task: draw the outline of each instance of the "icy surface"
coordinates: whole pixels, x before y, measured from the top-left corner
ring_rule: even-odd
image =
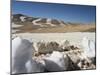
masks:
[[[95,41],[93,40],[88,39],[87,37],[83,37],[82,44],[84,52],[86,55],[86,56],[91,57],[95,57]]]
[[[20,37],[16,37],[16,38],[12,40],[12,74],[21,73],[25,73],[38,72],[42,72],[44,68],[43,69],[40,63],[39,65],[37,61],[36,63],[36,61],[32,59],[32,51],[33,53],[32,49],[33,51],[32,43],[25,39],[21,39]]]
[[[65,58],[63,54],[59,52],[55,51],[49,56],[47,57],[45,57],[44,62],[45,60],[44,65],[39,63],[40,62],[36,62],[33,58],[32,60],[32,52],[33,46],[32,48],[31,42],[33,42],[35,46],[36,51],[38,51],[38,49],[36,45],[38,41],[39,43],[40,41],[44,42],[48,42],[55,41],[60,44],[62,44],[67,40],[68,40],[67,45],[74,45],[72,44],[76,45],[81,46],[83,50],[84,51],[83,56],[88,57],[86,56],[90,57],[94,57],[95,55],[95,33],[91,32],[75,32],[71,33],[25,33],[13,34],[12,37],[18,36],[20,36],[14,39],[12,41],[12,61],[13,59],[12,63],[13,73],[18,73],[29,72],[27,73],[32,72],[44,72],[44,68],[46,68],[46,70],[50,72],[51,71],[62,71],[67,70],[67,69],[68,63],[67,63],[64,62],[68,62],[68,60],[64,61],[64,57]],[[66,68],[65,66],[67,64]],[[21,39],[22,38],[24,38],[22,39]]]
[[[69,44],[73,44],[80,45],[83,38],[84,37],[86,36],[88,39],[96,41],[95,40],[95,33],[93,32],[74,32],[70,33],[25,33],[13,34],[13,36],[11,37],[18,36],[22,36],[20,37],[25,38],[34,42],[37,42],[43,40],[47,42],[50,41],[55,41],[59,43],[59,44],[63,42],[61,41],[67,40],[71,43]]]
[[[66,63],[65,65],[64,55],[61,53],[57,51],[53,51],[53,52],[50,57],[45,58],[46,69],[49,71],[65,71],[66,69],[66,65],[65,67]],[[67,62],[68,62],[68,61],[67,60]]]

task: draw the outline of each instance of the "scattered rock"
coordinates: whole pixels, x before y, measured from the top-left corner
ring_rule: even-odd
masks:
[[[34,44],[34,46],[37,52],[41,54],[52,53],[54,51],[62,51],[62,49],[57,42],[53,41],[49,42],[39,42],[36,44]]]
[[[68,51],[71,50],[69,41],[67,40],[65,40],[61,46],[64,51]]]
[[[82,59],[84,60],[80,60],[78,64],[78,66],[82,69],[95,69],[97,67],[90,61],[92,60]]]
[[[49,72],[66,71],[78,70],[87,69],[94,69],[96,68],[96,64],[95,49],[95,43],[91,40],[87,40],[89,39],[85,38],[82,40],[83,51],[83,53],[81,49],[74,45],[70,45],[69,41],[67,40],[62,43],[64,44],[60,44],[54,41],[48,42],[41,41],[36,43],[36,42],[33,43],[33,47],[31,42],[25,39],[23,39],[19,37],[15,37],[12,41],[12,72],[15,73],[28,73],[35,72],[33,73],[38,72]],[[90,53],[91,53],[94,55],[90,55]],[[87,52],[91,52],[89,53]],[[33,56],[32,54],[33,52]]]

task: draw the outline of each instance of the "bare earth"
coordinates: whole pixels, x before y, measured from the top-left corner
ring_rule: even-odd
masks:
[[[58,27],[60,26],[56,27],[45,27],[37,28],[33,28],[32,25],[27,25],[22,27],[16,28],[20,31],[15,32],[18,33],[24,33],[28,32],[33,33],[60,33],[73,32],[95,32],[96,28],[95,30],[96,26],[94,25],[70,25],[62,26]],[[12,28],[12,30],[13,30],[13,29]]]

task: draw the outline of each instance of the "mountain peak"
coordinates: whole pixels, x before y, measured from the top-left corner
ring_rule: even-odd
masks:
[[[22,14],[13,14],[13,16],[20,16],[18,17],[22,16],[26,16]]]

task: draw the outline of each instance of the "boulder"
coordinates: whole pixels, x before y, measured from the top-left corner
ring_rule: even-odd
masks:
[[[46,54],[47,53],[52,53],[54,51],[62,51],[62,49],[57,42],[53,41],[49,42],[40,41],[40,42],[35,43],[37,44],[34,43],[35,50],[40,53]]]
[[[52,42],[47,42],[46,46],[46,50],[49,51],[61,51],[62,50],[58,43],[54,41],[50,41]]]
[[[89,60],[85,59],[82,59],[82,61],[81,59],[77,65],[81,68],[79,69],[95,69],[96,67],[92,62],[92,61],[88,59]]]
[[[61,48],[65,51],[67,51],[71,50],[70,46],[70,42],[67,40],[61,41],[64,43],[61,44]]]

